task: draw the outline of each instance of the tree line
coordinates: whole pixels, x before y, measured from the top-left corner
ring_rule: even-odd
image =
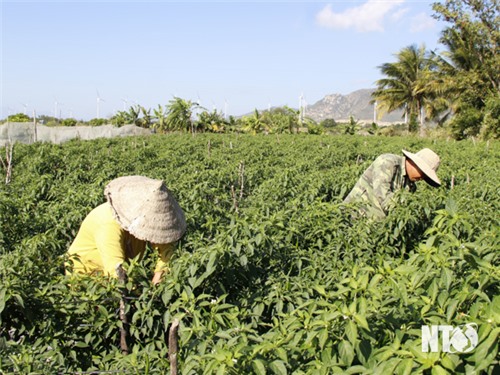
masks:
[[[377,81],[371,104],[375,104],[378,115],[402,109],[404,113],[404,131],[416,132],[428,122],[434,122],[457,140],[469,137],[500,138],[500,3],[496,0],[446,0],[433,4],[433,17],[448,24],[441,33],[440,42],[446,48],[444,52],[430,51],[424,46],[411,45],[403,48],[395,54],[396,62],[382,64],[379,68],[384,78]],[[136,104],[127,110],[117,112],[109,119],[93,119],[83,125],[101,125],[109,123],[119,126],[130,124],[152,129],[157,132],[185,131],[190,132],[210,132],[221,133],[235,131],[254,133],[296,133],[300,131],[316,134],[328,132],[353,134],[361,128],[354,117],[339,129],[334,119],[328,119],[318,122],[304,116],[300,111],[285,106],[264,111],[255,110],[252,114],[239,117],[227,116],[216,109],[209,111],[196,102],[175,97],[167,103],[151,109]],[[43,116],[38,119],[49,125],[75,126],[80,122],[74,119],[57,119]],[[17,114],[9,117],[9,121],[33,121],[27,115]],[[380,131],[374,122],[365,129],[369,133],[374,134]]]
[[[500,3],[496,0],[447,0],[432,5],[435,18],[448,24],[441,33],[439,42],[447,48],[444,52],[428,51],[424,45],[419,46],[413,45],[401,49],[396,55],[397,61],[393,63],[385,63],[379,67],[385,77],[377,81],[377,89],[373,94],[373,101],[381,113],[402,109],[409,119],[410,127],[417,127],[427,121],[434,121],[441,126],[446,124],[454,137],[460,139],[472,136],[481,136],[485,138],[498,138],[500,133]]]

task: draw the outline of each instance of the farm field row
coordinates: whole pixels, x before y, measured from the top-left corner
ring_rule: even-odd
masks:
[[[114,373],[161,374],[169,371],[167,334],[174,317],[179,319],[179,369],[181,374],[408,374],[412,373],[447,374],[492,373],[499,366],[498,337],[500,330],[499,143],[433,141],[426,139],[347,136],[173,134],[50,144],[14,145],[11,183],[0,185],[0,373],[46,374],[106,371]],[[169,275],[157,287],[150,284],[155,256],[150,250],[144,259],[127,265],[129,280],[123,287],[113,279],[64,275],[64,256],[87,212],[104,201],[103,187],[115,177],[137,174],[164,180],[185,212],[188,228],[173,258]],[[342,204],[343,198],[378,154],[401,153],[402,148],[413,152],[429,146],[442,157],[438,173],[444,185],[435,190],[421,181],[415,194],[403,191],[396,194],[397,205],[384,220],[351,219],[355,207]],[[477,324],[478,344],[468,353],[422,352],[422,325],[446,325],[461,327],[468,323]],[[127,294],[131,354],[125,355],[120,352],[118,305],[122,291]]]

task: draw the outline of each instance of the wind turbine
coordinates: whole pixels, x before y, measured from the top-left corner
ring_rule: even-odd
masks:
[[[303,93],[302,92],[299,98],[299,118],[300,122],[303,122],[305,117],[305,113],[306,107],[307,104]]]
[[[23,103],[20,103],[23,105],[24,109],[24,114],[27,115],[27,109],[28,105]]]
[[[197,94],[197,100],[195,103],[196,105],[194,111],[194,115],[199,119],[201,113],[203,112],[202,107],[202,102],[198,91]]]
[[[121,99],[123,103],[123,111],[126,111],[126,106],[128,102],[127,99],[123,98]]]
[[[58,106],[63,105],[63,103],[58,102],[58,100],[54,97],[55,102],[54,103],[54,118],[57,119],[61,116],[58,117]],[[60,113],[59,114],[60,116]]]
[[[100,101],[105,102],[105,100],[100,97],[98,90],[96,90],[97,94],[97,98],[96,111],[96,118],[100,118]]]

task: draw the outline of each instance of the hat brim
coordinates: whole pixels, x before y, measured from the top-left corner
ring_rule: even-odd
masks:
[[[111,181],[105,188],[105,196],[112,208],[114,216],[122,228],[130,233],[136,238],[156,244],[162,244],[173,243],[180,239],[186,230],[186,223],[183,211],[165,185],[162,180],[156,180],[141,176],[124,176]]]
[[[430,185],[434,187],[438,187],[442,184],[436,173],[424,160],[417,155],[413,153],[409,152],[405,150],[402,150],[403,154],[412,161],[413,161],[418,168],[423,172],[424,176],[424,180]]]

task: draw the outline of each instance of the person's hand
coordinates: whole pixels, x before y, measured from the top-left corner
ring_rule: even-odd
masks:
[[[161,271],[157,272],[155,272],[152,280],[153,285],[157,285],[161,280],[161,279],[163,272]]]

